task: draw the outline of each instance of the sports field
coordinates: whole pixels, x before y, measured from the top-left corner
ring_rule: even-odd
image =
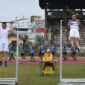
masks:
[[[41,76],[40,73],[40,68],[38,63],[34,64],[36,63],[32,64],[19,64],[19,81],[17,85],[58,85],[55,83],[59,83],[59,63],[57,63],[57,75],[55,76]],[[85,78],[85,64],[83,63],[64,63],[63,66],[63,77],[66,78]],[[8,67],[8,77],[14,76],[14,74],[15,68],[14,70],[15,64],[9,64]]]

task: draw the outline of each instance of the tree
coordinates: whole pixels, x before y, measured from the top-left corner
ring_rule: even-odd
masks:
[[[37,35],[36,35],[35,39],[35,43],[37,44],[41,44],[39,43],[43,42],[44,38],[43,36]]]

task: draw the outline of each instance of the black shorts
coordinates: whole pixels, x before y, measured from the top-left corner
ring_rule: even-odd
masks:
[[[52,52],[52,55],[55,55],[55,52]]]
[[[63,55],[67,55],[67,52],[63,52]]]
[[[34,56],[34,53],[29,53],[30,56]]]
[[[39,56],[44,56],[44,53],[41,53],[40,51]]]
[[[54,63],[47,62],[46,61],[45,66],[52,66],[53,64]]]
[[[12,54],[8,54],[12,56],[14,55]]]
[[[77,53],[75,52],[70,53],[73,55],[74,55]]]
[[[21,53],[21,56],[23,56],[25,55]]]

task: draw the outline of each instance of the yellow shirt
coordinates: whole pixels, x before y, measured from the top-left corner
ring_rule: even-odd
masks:
[[[43,58],[43,61],[52,61],[53,57],[51,53],[49,57],[48,54],[45,54]]]

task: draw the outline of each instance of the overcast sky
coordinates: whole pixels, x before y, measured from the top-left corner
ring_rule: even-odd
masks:
[[[39,0],[0,0],[0,21],[10,20],[11,18],[11,20],[15,18],[16,17],[23,17],[21,16],[29,17],[33,15],[40,15],[44,17],[44,10],[42,10],[39,6]]]

